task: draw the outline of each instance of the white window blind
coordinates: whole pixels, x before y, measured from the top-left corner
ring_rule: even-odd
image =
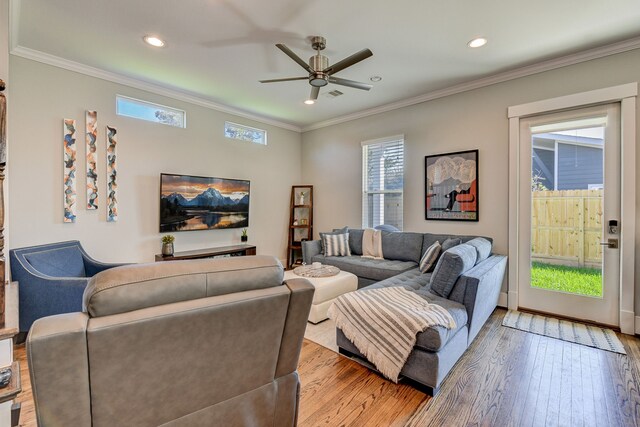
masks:
[[[391,225],[401,230],[403,229],[403,197],[404,175],[404,135],[400,135],[391,137],[362,142],[362,153],[363,169],[362,224],[363,228],[372,228],[382,224]]]

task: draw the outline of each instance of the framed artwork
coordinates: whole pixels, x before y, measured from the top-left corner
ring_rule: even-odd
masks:
[[[425,220],[433,220],[478,221],[479,208],[478,197],[478,149],[444,154],[425,156]]]

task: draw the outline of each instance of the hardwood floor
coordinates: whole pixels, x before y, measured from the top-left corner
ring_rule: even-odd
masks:
[[[354,362],[315,343],[305,340],[300,358],[299,371],[302,385],[299,418],[299,426],[458,426],[475,425],[500,426],[640,426],[640,339],[619,334],[627,352],[626,356],[587,347],[500,326],[506,310],[498,309],[491,317],[470,348],[453,369],[434,399],[406,385],[395,385]],[[24,346],[16,347],[15,357],[21,362],[23,392],[17,397],[22,403],[21,426],[36,427]]]

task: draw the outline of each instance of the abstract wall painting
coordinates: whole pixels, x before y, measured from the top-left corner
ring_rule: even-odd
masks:
[[[97,111],[88,110],[86,113],[86,131],[85,135],[86,147],[86,160],[87,210],[94,210],[98,208],[97,165],[97,126]]]
[[[425,220],[433,220],[478,221],[479,212],[478,207],[478,150],[465,151],[436,155],[425,156]]]
[[[63,221],[66,223],[74,223],[76,219],[76,178],[77,180],[76,158],[77,146],[75,138],[76,126],[76,121],[71,119],[64,119],[63,135],[64,151],[63,157],[64,165],[64,216]]]
[[[107,144],[107,222],[116,222],[118,218],[117,191],[117,185],[116,181],[117,175],[116,150],[117,146],[117,128],[110,126],[106,126]]]

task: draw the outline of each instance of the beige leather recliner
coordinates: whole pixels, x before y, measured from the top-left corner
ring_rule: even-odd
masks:
[[[97,274],[89,283],[84,294],[84,312],[58,315],[39,319],[34,323],[27,340],[27,352],[38,423],[41,427],[186,426],[292,426],[296,424],[300,382],[296,370],[314,289],[304,278],[283,282],[283,267],[277,259],[265,255],[215,260],[177,261],[122,266]]]

